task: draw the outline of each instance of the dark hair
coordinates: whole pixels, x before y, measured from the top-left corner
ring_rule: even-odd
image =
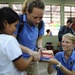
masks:
[[[16,22],[18,19],[19,21],[19,17],[17,13],[9,7],[4,7],[0,9],[0,30],[3,30],[4,28],[4,24],[3,24],[5,20],[8,21],[9,24]]]
[[[47,29],[46,32],[49,33],[50,31],[50,29]]]
[[[38,8],[44,10],[45,6],[44,2],[41,0],[33,0],[29,2],[28,2],[27,6],[29,14],[30,13],[32,13],[33,8]]]
[[[72,24],[71,23],[73,22],[72,19],[68,19],[67,22],[68,23]]]

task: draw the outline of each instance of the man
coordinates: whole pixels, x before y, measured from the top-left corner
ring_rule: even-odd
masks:
[[[66,23],[66,25],[62,26],[59,31],[58,34],[58,39],[60,43],[60,50],[62,51],[61,43],[62,37],[64,34],[69,33],[74,34],[72,28],[69,26],[71,26],[73,22],[72,23],[72,19],[68,19]]]
[[[38,49],[41,48],[42,48],[42,36],[44,33],[44,22],[40,30],[38,29],[38,25],[42,20],[43,15],[45,6],[43,2],[44,1],[38,0],[32,0],[28,2],[27,5],[27,9],[26,14],[23,15],[24,24],[23,22],[24,25],[20,33],[19,32],[19,36],[18,40],[20,44],[21,48],[25,49],[25,50],[37,52],[33,54],[36,56],[34,56],[34,60],[39,61],[39,55],[37,51],[36,50],[36,45]],[[27,70],[27,75],[38,75],[38,66],[37,62],[32,62],[28,69]],[[23,56],[25,59],[29,57],[29,55],[25,53],[23,53]],[[16,34],[15,37],[18,33],[18,30],[20,23],[19,23],[17,27],[17,31],[14,33]],[[31,52],[30,53],[31,55]]]
[[[66,25],[62,26],[59,31],[58,34],[58,39],[60,43],[62,39],[62,36],[67,33],[69,33],[73,34],[72,28],[69,26],[71,26],[73,22],[72,23],[72,19],[68,19],[66,23]]]

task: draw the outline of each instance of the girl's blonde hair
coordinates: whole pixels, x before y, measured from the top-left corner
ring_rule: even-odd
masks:
[[[71,40],[73,44],[74,43],[75,45],[75,36],[73,34],[69,33],[65,34],[62,36],[65,37]]]
[[[27,10],[27,5],[30,0],[26,0],[23,2],[22,9],[22,13],[25,14]]]

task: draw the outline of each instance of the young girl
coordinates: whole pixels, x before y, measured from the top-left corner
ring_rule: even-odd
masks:
[[[3,7],[5,8],[1,8],[0,11],[0,75],[23,75],[25,74],[21,71],[25,71],[25,69],[29,66],[33,59],[33,56],[31,56],[25,61],[22,57],[22,52],[19,45],[17,41],[12,35],[13,33],[16,29],[16,25],[17,25],[19,21],[19,17],[17,13],[12,10],[12,9],[8,7]]]
[[[55,58],[51,58],[48,62],[49,62],[48,68],[48,72],[49,74],[53,72],[53,69],[54,67],[57,71],[57,75],[75,75],[75,53],[74,49],[75,45],[75,36],[73,34],[67,33],[68,34],[64,34],[62,38],[62,46],[63,52],[59,52],[53,57]],[[53,64],[53,67],[52,66]]]

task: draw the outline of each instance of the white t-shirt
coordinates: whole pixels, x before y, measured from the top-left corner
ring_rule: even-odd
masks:
[[[0,75],[24,75],[23,72],[18,71],[14,65],[12,61],[16,59],[17,58],[22,55],[22,52],[17,41],[13,36],[4,34],[0,34]]]

